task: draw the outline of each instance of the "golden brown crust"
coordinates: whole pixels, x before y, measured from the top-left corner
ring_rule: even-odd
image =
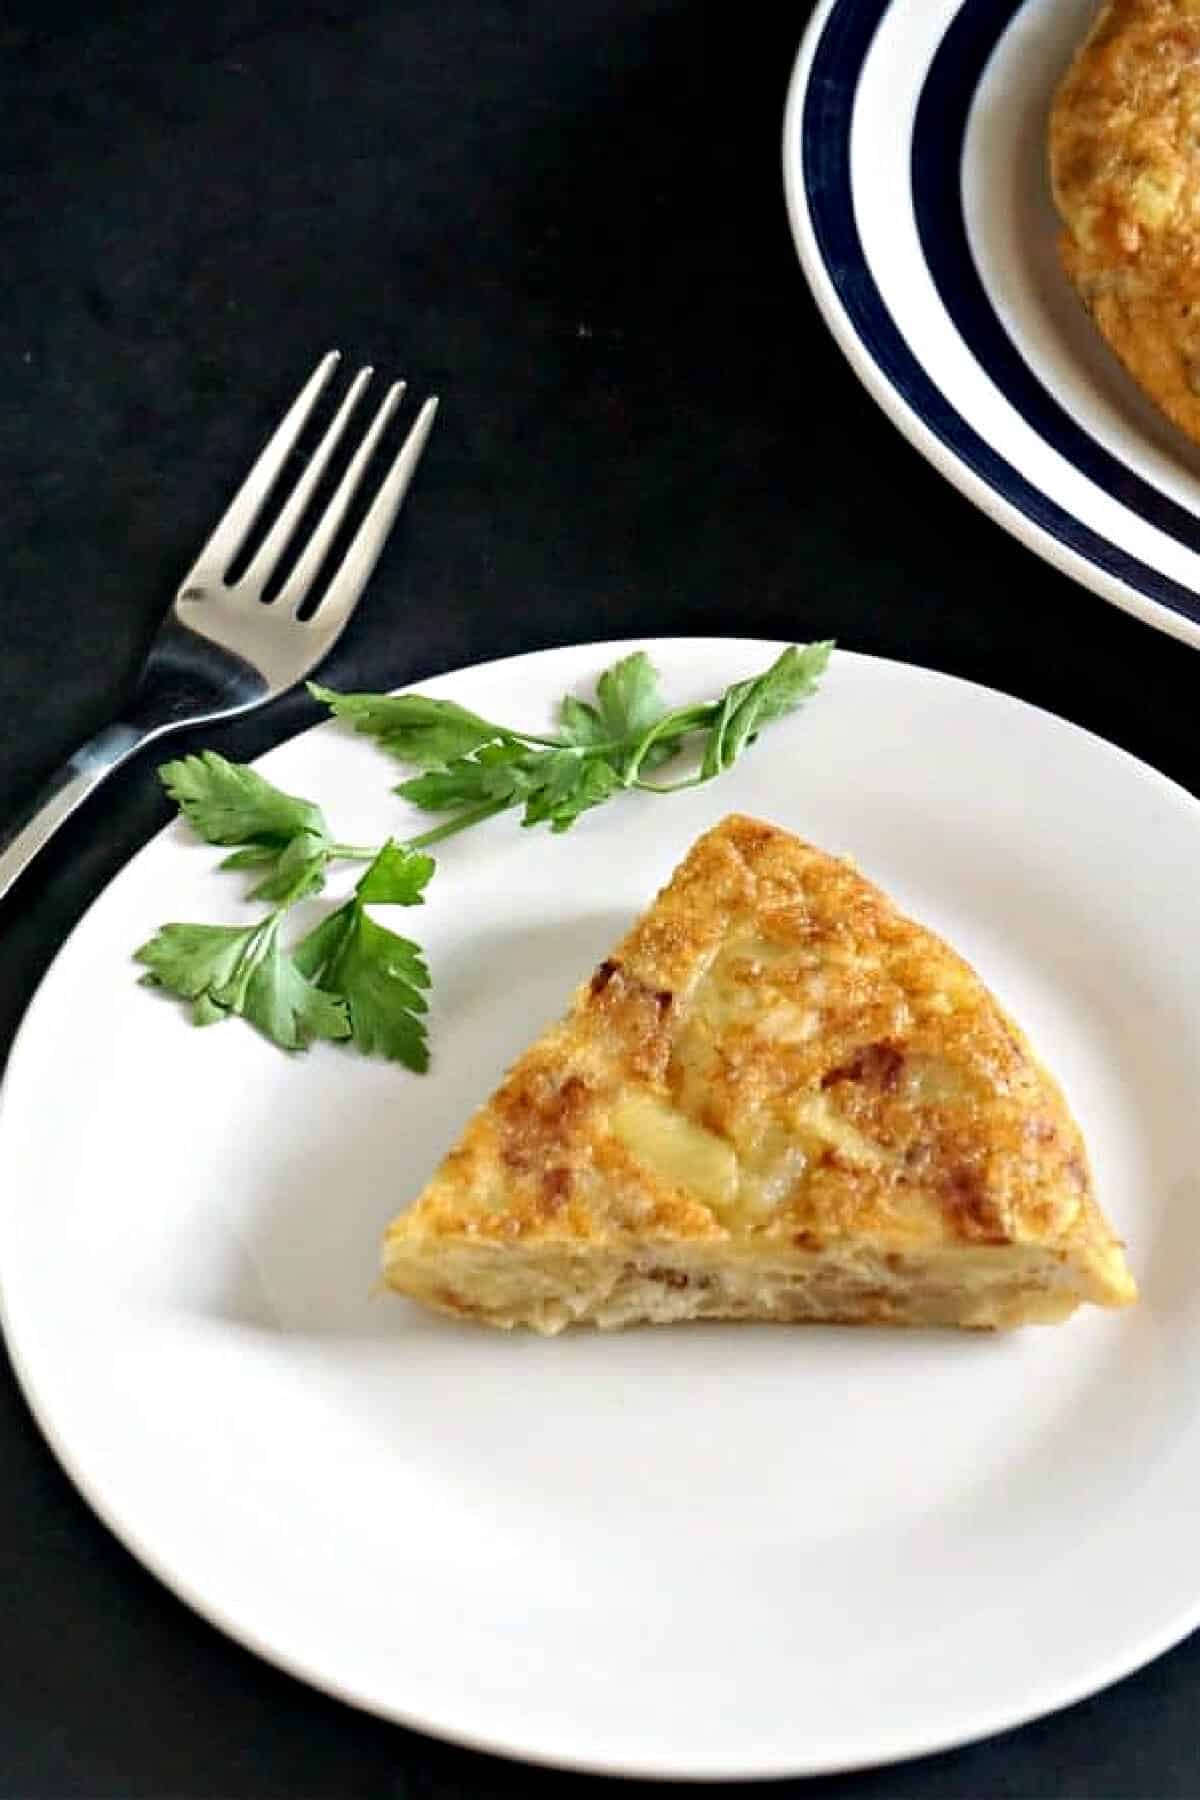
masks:
[[[1110,0],[1062,81],[1052,109],[1049,138],[1052,189],[1065,229],[1059,244],[1062,263],[1099,329],[1135,381],[1186,434],[1200,442],[1200,0]]]
[[[1060,1095],[1014,1026],[963,960],[932,934],[908,920],[852,866],[762,822],[734,816],[701,837],[655,903],[577,993],[572,1012],[527,1051],[467,1129],[416,1205],[390,1227],[384,1273],[399,1287],[412,1250],[456,1243],[644,1253],[654,1245],[793,1256],[850,1244],[893,1255],[992,1246],[1051,1248],[1079,1270],[1080,1297],[1117,1301],[1133,1293],[1120,1253],[1096,1206],[1082,1138]]]

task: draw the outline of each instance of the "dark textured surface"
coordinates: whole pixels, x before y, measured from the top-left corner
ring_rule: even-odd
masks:
[[[317,354],[331,342],[441,393],[445,407],[413,499],[363,609],[328,670],[335,685],[383,685],[506,651],[602,636],[731,631],[787,638],[817,634],[987,681],[1078,720],[1194,786],[1193,654],[1073,588],[970,509],[915,456],[862,393],[821,328],[793,258],[781,197],[777,145],[785,83],[804,15],[651,0],[430,0],[153,6],[130,0],[83,9],[17,0],[0,21],[0,166],[5,278],[0,300],[0,479],[0,818],[83,737],[116,713],[162,606],[262,434]],[[40,1441],[7,1370],[0,1379],[0,1796],[420,1798],[598,1793],[607,1783],[521,1770],[389,1727],[313,1694],[228,1643],[160,1588],[95,1522]],[[1194,1796],[1200,1789],[1194,1641],[1098,1699],[1003,1739],[899,1769],[806,1785],[817,1796]],[[102,883],[167,815],[147,762],[127,770],[47,855],[1,919],[0,1054],[53,950]],[[309,703],[295,698],[205,738],[235,757],[254,754],[310,721]]]

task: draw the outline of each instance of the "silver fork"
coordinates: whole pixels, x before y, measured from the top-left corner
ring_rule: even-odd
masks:
[[[340,359],[338,351],[325,356],[281,421],[185,579],[149,650],[127,716],[87,741],[49,781],[17,824],[0,836],[0,900],[58,828],[114,769],[148,742],[173,731],[250,711],[293,687],[320,663],[344,629],[378,560],[427,441],[437,407],[436,398],[427,398],[341,561],[309,618],[299,617],[379,439],[403,397],[405,383],[391,386],[315,527],[274,599],[264,605],[265,590],[374,371],[360,370],[299,479],[245,571],[231,584],[226,577]]]

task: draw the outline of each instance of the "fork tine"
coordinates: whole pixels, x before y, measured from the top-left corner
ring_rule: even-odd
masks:
[[[373,374],[372,368],[368,366],[360,370],[304,471],[250,564],[234,587],[246,589],[252,594],[266,583],[295,531],[317,483],[341,437],[352,413]]]
[[[424,450],[439,405],[436,397],[427,398],[315,612],[313,622],[326,631],[338,632],[344,626],[378,560]]]
[[[278,596],[277,604],[295,611],[302,605],[325,558],[379,439],[403,397],[406,385],[401,381],[390,388],[303,551]]]
[[[321,361],[281,421],[214,530],[182,584],[181,595],[189,588],[221,580],[252,526],[303,429],[321,393],[340,360],[340,352],[331,351]]]

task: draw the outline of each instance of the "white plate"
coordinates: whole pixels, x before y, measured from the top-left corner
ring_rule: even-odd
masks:
[[[1097,7],[1097,0],[822,0],[810,24],[794,71],[784,131],[784,165],[790,215],[803,269],[833,334],[869,391],[915,446],[976,504],[1060,569],[1131,612],[1192,644],[1200,643],[1200,451],[1157,414],[1106,349],[1059,270],[1055,247],[1058,230],[1046,174],[1046,123],[1052,93]]]
[[[237,878],[212,873],[218,854],[173,827],[144,850],[98,901],[57,959],[18,1037],[0,1110],[0,1263],[7,1342],[40,1423],[81,1492],[142,1560],[206,1616],[284,1668],[376,1712],[455,1739],[554,1763],[656,1775],[730,1778],[834,1769],[913,1754],[1007,1726],[1097,1688],[1172,1643],[1200,1614],[1200,1311],[1197,1149],[1200,808],[1182,791],[1110,746],[1007,697],[918,670],[838,652],[819,698],[770,732],[721,783],[667,800],[628,795],[557,839],[502,818],[446,844],[425,911],[403,917],[426,943],[435,975],[434,1071],[424,1080],[327,1046],[290,1061],[237,1024],[193,1032],[172,1003],[137,988],[128,952],[164,919],[244,916]],[[505,1066],[647,901],[698,832],[733,807],[762,814],[856,858],[911,911],[951,937],[1026,1024],[1063,1081],[1092,1142],[1102,1200],[1127,1237],[1144,1296],[1137,1309],[998,1339],[718,1326],[541,1341],[454,1325],[389,1297],[369,1299],[380,1233]],[[339,833],[356,842],[410,826],[376,750],[329,725],[278,748],[260,766],[277,783],[320,799]],[[425,684],[494,715],[537,728],[562,690],[589,682],[617,652],[609,645],[520,658]],[[766,663],[777,645],[680,639],[653,647],[673,697],[699,697]]]

